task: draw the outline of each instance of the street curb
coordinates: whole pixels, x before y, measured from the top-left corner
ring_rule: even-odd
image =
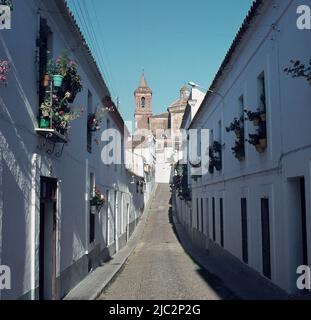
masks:
[[[158,186],[156,184],[154,191],[150,197],[148,203],[132,236],[125,247],[113,256],[113,259],[96,269],[88,275],[75,287],[62,299],[65,300],[97,300],[103,293],[108,286],[111,285],[114,280],[124,267],[128,259],[133,253],[143,235],[145,227],[150,215],[150,208]]]

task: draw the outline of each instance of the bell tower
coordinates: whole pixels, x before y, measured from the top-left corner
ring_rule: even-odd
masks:
[[[145,77],[144,72],[141,76],[139,85],[137,89],[136,89],[134,93],[136,106],[135,113],[135,129],[149,129],[149,119],[152,115],[151,104],[152,96],[152,92],[150,88],[148,86]]]

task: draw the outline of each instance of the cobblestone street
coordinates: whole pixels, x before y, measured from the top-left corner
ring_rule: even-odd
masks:
[[[199,299],[218,300],[224,298],[230,299],[230,293],[226,289],[222,287],[220,281],[201,269],[188,255],[181,246],[175,234],[170,221],[169,209],[170,194],[168,185],[160,185],[151,206],[149,218],[141,241],[128,261],[123,270],[116,279],[100,298],[101,300],[128,299],[149,299],[153,300],[157,299],[161,300],[165,299]]]

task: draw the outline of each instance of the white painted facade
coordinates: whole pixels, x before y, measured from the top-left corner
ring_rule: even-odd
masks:
[[[216,94],[208,94],[196,116],[190,125],[191,129],[211,129],[211,140],[222,142],[222,170],[213,174],[206,174],[196,182],[192,181],[192,210],[185,210],[185,204],[177,199],[178,218],[189,228],[189,232],[197,239],[213,241],[239,259],[243,261],[241,199],[246,198],[247,224],[247,265],[263,275],[263,227],[261,200],[268,201],[269,234],[271,281],[289,293],[297,293],[297,267],[304,264],[303,255],[303,233],[306,232],[305,251],[308,259],[307,263],[311,265],[311,140],[310,124],[311,110],[311,87],[306,78],[292,78],[283,72],[291,59],[297,59],[308,64],[311,50],[311,30],[299,30],[296,25],[298,17],[297,8],[302,1],[291,0],[263,1],[259,8],[259,14],[252,21],[230,58],[228,63],[212,89]],[[263,73],[265,78],[267,121],[267,150],[261,154],[256,151],[255,147],[246,142],[245,146],[246,150],[245,161],[238,161],[231,152],[235,139],[234,132],[227,133],[225,129],[235,118],[242,114],[239,99],[243,96],[245,109],[256,111],[259,99],[258,79]],[[256,129],[251,122],[245,121],[245,138]],[[305,188],[305,201],[302,201],[303,188],[299,185],[302,180]],[[303,223],[302,202],[305,207],[306,221]],[[221,220],[221,201],[223,201],[223,224]],[[303,4],[311,4],[309,0]]]
[[[132,175],[127,172],[124,163],[120,165],[104,165],[101,160],[102,144],[93,142],[92,153],[87,152],[87,112],[79,119],[73,122],[68,142],[64,149],[62,156],[58,158],[37,147],[43,142],[35,130],[38,126],[38,61],[36,41],[38,37],[40,16],[46,20],[52,31],[52,51],[54,57],[66,50],[70,51],[70,56],[78,62],[80,75],[82,76],[84,89],[76,98],[74,105],[87,109],[89,91],[92,96],[92,105],[93,111],[105,96],[111,96],[75,26],[62,0],[42,1],[36,0],[14,1],[14,10],[12,14],[12,30],[0,31],[0,59],[6,58],[10,61],[11,69],[8,75],[8,87],[0,86],[0,265],[7,265],[11,268],[12,278],[12,290],[0,290],[0,299],[39,299],[40,250],[40,181],[43,177],[54,178],[57,183],[56,220],[56,250],[55,254],[56,272],[56,290],[54,298],[61,298],[91,271],[125,245],[140,218],[148,198],[136,190],[136,181],[131,185]],[[89,196],[92,180],[106,196],[108,202],[95,217],[95,239],[90,244],[90,213]],[[123,121],[117,110],[105,114],[101,130],[105,130],[108,126],[118,130],[122,138],[122,148],[124,152]],[[46,282],[43,298],[52,298],[50,283]],[[46,249],[44,254],[52,256],[52,252]],[[101,131],[95,135],[100,141]],[[153,190],[149,187],[148,197]]]

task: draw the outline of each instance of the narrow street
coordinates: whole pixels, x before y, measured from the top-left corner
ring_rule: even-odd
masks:
[[[230,299],[230,292],[221,286],[220,281],[201,269],[184,250],[180,244],[174,232],[173,227],[170,221],[170,193],[168,185],[159,185],[150,208],[149,216],[142,239],[122,271],[111,285],[100,298],[100,300],[131,299],[165,300],[176,299],[181,300],[190,299],[209,300]]]

